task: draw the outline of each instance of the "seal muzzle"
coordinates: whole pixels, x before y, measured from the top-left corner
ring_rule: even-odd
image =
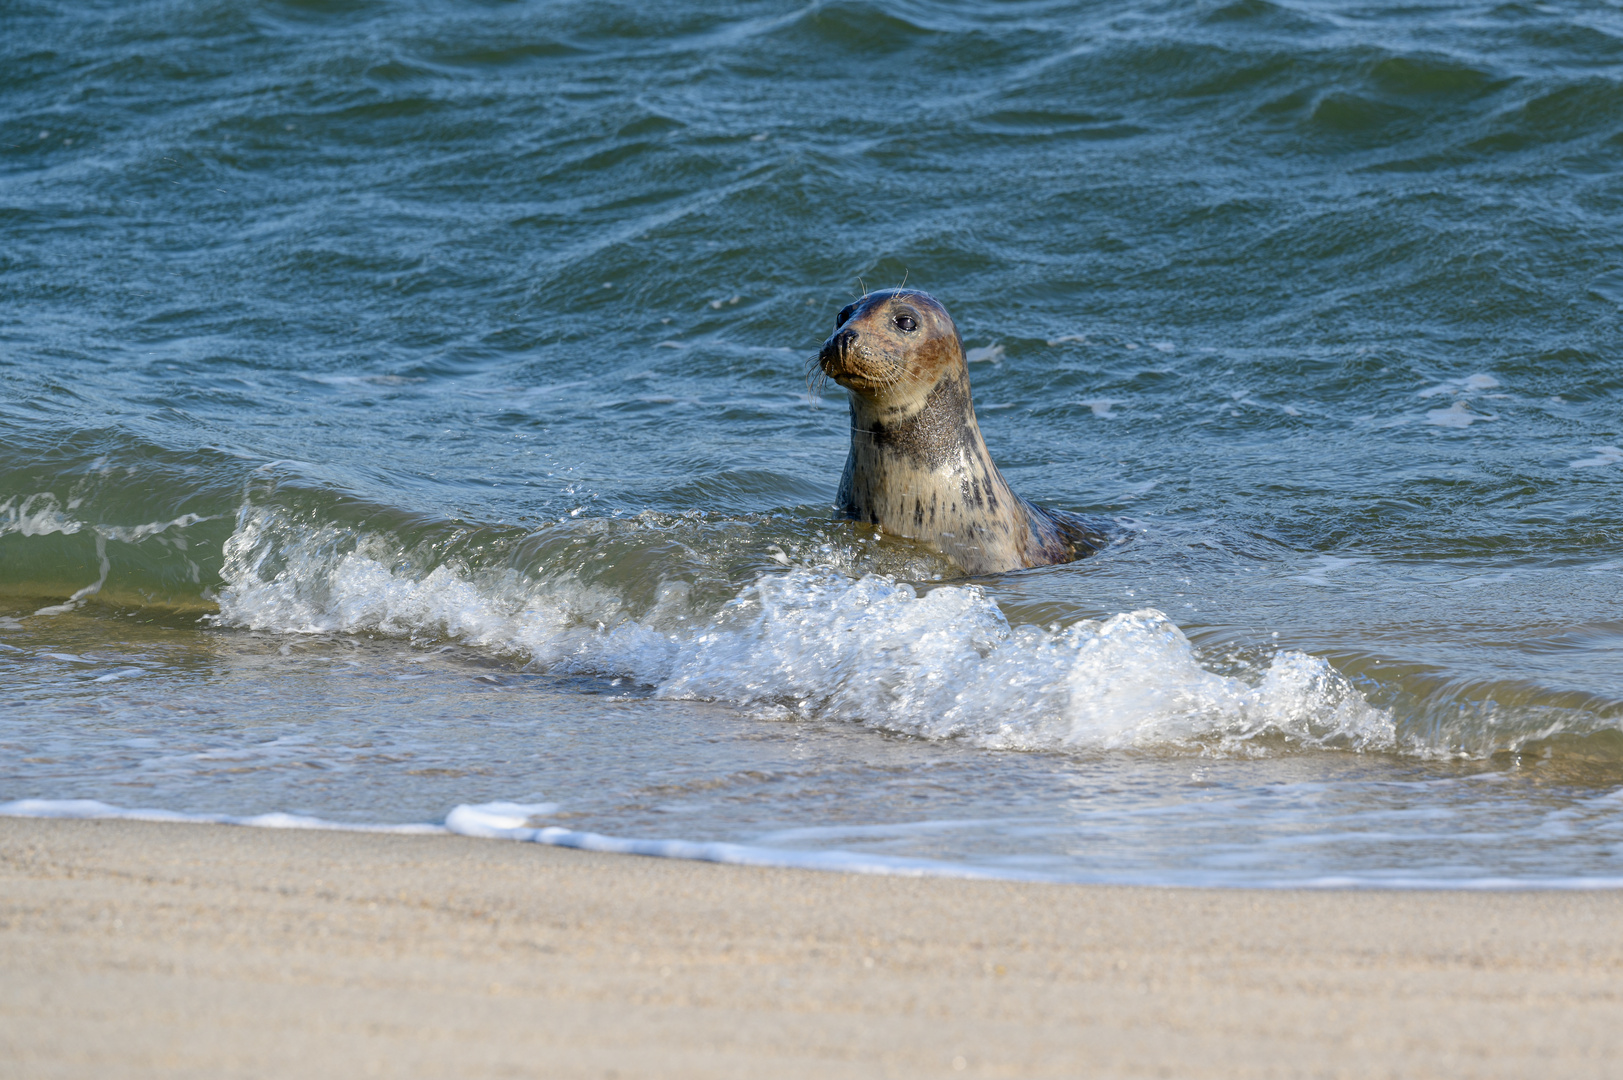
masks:
[[[855,330],[847,328],[837,332],[825,342],[819,355],[819,365],[825,373],[837,379],[848,370],[848,353],[859,337]]]

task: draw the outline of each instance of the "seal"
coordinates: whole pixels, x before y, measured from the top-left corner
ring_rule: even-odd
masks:
[[[835,331],[822,346],[817,362],[824,373],[849,391],[851,443],[837,498],[837,509],[844,517],[873,524],[882,532],[913,540],[943,553],[968,574],[987,574],[1072,561],[1104,546],[1105,539],[1075,516],[1033,505],[1014,493],[990,458],[975,417],[962,341],[954,322],[940,303],[922,291],[897,289],[871,292],[838,312]]]

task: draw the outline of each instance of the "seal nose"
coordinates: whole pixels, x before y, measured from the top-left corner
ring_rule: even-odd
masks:
[[[844,329],[831,336],[825,343],[819,357],[820,364],[826,369],[835,361],[844,359],[845,354],[851,345],[856,341],[858,336],[855,330],[849,329]]]

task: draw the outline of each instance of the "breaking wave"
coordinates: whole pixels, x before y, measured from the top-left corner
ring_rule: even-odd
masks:
[[[882,574],[853,574],[826,567],[763,572],[717,608],[702,601],[686,581],[665,581],[641,604],[605,584],[508,566],[489,568],[456,558],[426,567],[392,537],[291,523],[271,509],[247,507],[226,546],[218,623],[278,633],[376,633],[421,640],[452,640],[497,652],[549,672],[590,672],[630,678],[662,697],[711,700],[785,717],[854,720],[917,738],[964,740],[987,748],[1022,750],[1187,747],[1228,754],[1261,753],[1274,746],[1391,750],[1398,742],[1390,714],[1371,706],[1326,660],[1283,650],[1252,670],[1222,675],[1203,666],[1193,644],[1165,614],[1150,608],[1059,626],[1011,625],[995,600],[971,583],[922,589]]]

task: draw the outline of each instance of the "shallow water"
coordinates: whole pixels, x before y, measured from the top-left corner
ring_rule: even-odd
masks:
[[[339,822],[437,822],[460,803],[556,803],[535,822],[614,836],[726,841],[784,852],[840,851],[1089,880],[1230,884],[1299,882],[1597,884],[1623,879],[1623,248],[1623,17],[1603,4],[1273,4],[1226,4],[448,5],[151,3],[11,8],[0,57],[0,799],[80,799],[201,814],[299,813]],[[982,430],[1011,484],[1030,499],[1115,521],[1117,544],[1085,562],[965,582],[930,554],[830,517],[847,435],[843,390],[806,386],[805,364],[853,294],[905,279],[942,299],[964,332]]]

